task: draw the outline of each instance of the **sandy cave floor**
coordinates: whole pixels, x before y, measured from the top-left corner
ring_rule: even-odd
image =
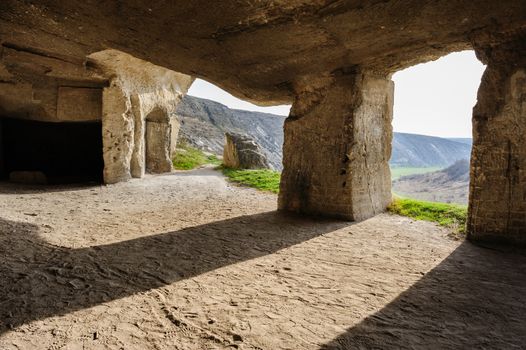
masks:
[[[522,251],[504,252],[449,239],[446,231],[431,224],[385,214],[357,224],[338,221],[313,220],[276,213],[276,196],[228,185],[222,176],[210,169],[150,177],[110,186],[33,188],[0,183],[0,349],[321,349],[463,348],[512,349],[526,346],[526,256]]]

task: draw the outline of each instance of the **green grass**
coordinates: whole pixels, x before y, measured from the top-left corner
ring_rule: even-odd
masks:
[[[232,181],[239,184],[265,191],[269,191],[275,193],[279,193],[280,176],[281,176],[280,172],[267,169],[252,170],[238,169],[234,169],[222,167],[222,172]]]
[[[457,234],[461,234],[465,233],[465,227],[467,216],[467,207],[465,206],[443,203],[436,203],[404,198],[395,198],[392,203],[387,209],[392,213],[409,217],[418,220],[426,220],[452,229],[453,233]],[[244,170],[221,167],[222,172],[233,182],[250,187],[265,191],[269,191],[275,193],[279,192],[280,174],[279,172],[266,169],[256,170]]]
[[[392,213],[413,218],[417,220],[423,220],[437,223],[442,226],[448,227],[459,233],[464,233],[467,216],[467,207],[463,206],[443,203],[428,202],[410,199],[395,198],[389,207],[388,210]]]
[[[391,176],[392,180],[395,180],[403,176],[427,173],[437,171],[443,169],[440,167],[420,167],[422,168],[416,167],[392,167],[391,170]]]
[[[200,150],[187,145],[181,145],[176,152],[173,162],[174,168],[178,170],[191,170],[206,164],[220,165],[221,161],[217,157],[216,155],[206,155]]]

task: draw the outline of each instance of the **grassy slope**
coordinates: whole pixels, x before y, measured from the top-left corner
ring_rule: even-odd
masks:
[[[427,173],[437,171],[443,169],[440,167],[420,167],[422,168],[414,167],[392,167],[391,170],[391,176],[392,180],[395,180],[403,176],[419,174]]]
[[[424,220],[438,223],[439,225],[449,227],[460,233],[464,233],[467,216],[467,207],[464,206],[441,203],[428,202],[410,199],[395,198],[388,209],[392,213],[413,218],[419,220]]]
[[[224,168],[223,171],[227,177],[229,177],[232,181],[240,183],[248,186],[270,191],[276,193],[279,191],[279,172],[268,170],[237,170]],[[442,169],[439,167],[415,168],[405,167],[391,168],[393,180],[394,179],[407,175],[418,174],[436,171]]]
[[[173,160],[173,164],[175,169],[180,170],[190,170],[206,164],[220,165],[220,160],[214,155],[205,155],[202,151],[189,146],[183,145],[178,150]]]
[[[409,199],[395,198],[388,209],[392,213],[413,218],[417,220],[424,220],[434,222],[442,226],[448,227],[459,233],[464,233],[468,207],[443,203],[435,203]],[[222,168],[223,173],[232,181],[247,186],[275,193],[279,192],[280,173],[272,170],[242,170]]]
[[[280,178],[281,174],[276,171],[266,169],[254,170],[250,170],[232,169],[224,167],[222,169],[223,172],[230,180],[239,184],[265,191],[269,191],[275,193],[279,193],[279,188]]]

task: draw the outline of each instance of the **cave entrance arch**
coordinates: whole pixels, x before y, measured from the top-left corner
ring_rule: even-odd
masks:
[[[476,58],[474,51],[468,50],[448,54],[434,61],[416,65],[396,72],[392,78],[395,84],[394,96],[392,153],[390,162],[393,194],[419,200],[467,205],[469,188],[469,162],[471,154],[472,137],[472,110],[476,103],[478,90],[485,66]]]

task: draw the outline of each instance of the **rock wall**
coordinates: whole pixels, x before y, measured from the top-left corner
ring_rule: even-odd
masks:
[[[131,177],[131,161],[134,145],[134,117],[129,99],[121,88],[117,85],[113,85],[103,90],[103,113],[102,122],[103,144],[104,170],[104,182],[109,184],[129,180]]]
[[[387,73],[440,57],[450,52],[471,48],[473,37],[481,33],[506,33],[524,29],[526,21],[526,2],[522,0],[438,0],[434,1],[412,0],[372,0],[350,1],[318,0],[272,0],[250,1],[228,0],[211,2],[207,0],[179,1],[155,1],[137,0],[131,1],[41,0],[37,1],[1,0],[0,5],[0,41],[43,51],[54,47],[62,58],[80,57],[109,48],[116,49],[163,67],[190,75],[205,78],[239,97],[265,104],[290,103],[294,97],[293,86],[298,78],[350,69],[359,66]]]
[[[113,183],[143,176],[145,172],[145,120],[153,110],[161,110],[168,125],[159,136],[168,152],[159,149],[160,155],[155,155],[164,159],[150,169],[155,172],[171,171],[171,144],[176,140],[178,128],[172,129],[178,123],[169,121],[175,119],[176,107],[192,82],[193,78],[152,64],[115,50],[106,50],[92,54],[82,60],[55,52],[24,46],[4,43],[0,50],[0,116],[48,122],[83,122],[102,121],[104,164],[104,183]]]
[[[64,60],[51,54],[13,45],[5,45],[0,48],[0,116],[48,122],[73,122],[96,121],[101,119],[102,111],[102,89],[109,84],[106,77],[84,67],[82,60]]]
[[[150,173],[160,173],[169,172],[173,170],[171,158],[171,148],[172,130],[169,121],[164,121],[150,120],[146,119],[145,144],[146,171]]]
[[[478,94],[478,102],[473,111],[473,147],[471,165],[471,177],[468,228],[469,237],[474,240],[502,241],[526,244],[526,35],[507,43],[478,50],[478,55],[487,65]]]
[[[114,50],[108,50],[88,56],[88,61],[91,67],[102,74],[111,77],[111,86],[105,89],[104,96],[109,99],[114,97],[116,101],[103,100],[103,134],[105,161],[104,179],[107,184],[126,180],[132,177],[142,177],[146,170],[155,173],[168,172],[172,170],[171,156],[173,147],[171,143],[177,136],[178,129],[171,130],[177,123],[170,120],[175,118],[176,107],[193,82],[192,77],[174,72]]]
[[[361,220],[384,210],[391,200],[391,190],[390,173],[388,162],[391,155],[393,84],[389,79],[369,73],[360,73],[309,81],[307,85],[301,86],[290,116],[285,123],[284,168],[282,175],[279,199],[279,209],[318,215],[331,216],[352,220]]]

